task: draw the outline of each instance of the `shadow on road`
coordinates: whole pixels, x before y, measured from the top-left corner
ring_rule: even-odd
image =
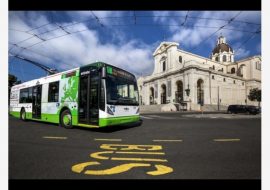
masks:
[[[130,124],[120,125],[110,126],[98,128],[87,128],[76,126],[74,126],[74,129],[76,129],[90,131],[104,133],[112,133],[118,131],[125,130],[141,126],[141,123],[132,123],[134,124]]]
[[[71,129],[86,130],[84,131],[95,132],[106,133],[110,133],[122,130],[130,129],[131,128],[138,127],[142,125],[142,121],[140,121],[140,122],[128,124],[124,124],[120,125],[110,126],[98,128],[88,128],[76,126],[75,126]],[[52,123],[48,122],[32,120],[26,120],[25,122],[39,123],[47,125],[52,126],[59,126],[59,124]],[[17,121],[23,122],[17,118],[10,115],[9,114],[9,119],[10,119],[19,120]],[[67,130],[69,129],[64,129]]]

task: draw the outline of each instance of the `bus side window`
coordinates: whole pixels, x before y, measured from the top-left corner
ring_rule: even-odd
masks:
[[[32,87],[31,87],[27,90],[30,90],[27,92],[29,92],[28,96],[27,103],[32,103]]]
[[[21,89],[20,92],[20,98],[19,103],[27,103],[28,97],[28,88],[24,89]]]
[[[58,102],[59,96],[59,81],[55,82],[49,83],[48,94],[48,102]]]

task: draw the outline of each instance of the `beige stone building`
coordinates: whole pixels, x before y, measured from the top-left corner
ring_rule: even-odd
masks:
[[[138,83],[140,95],[140,104],[143,105],[177,103],[188,110],[201,110],[201,103],[205,106],[225,107],[230,104],[255,105],[259,104],[256,102],[251,102],[248,98],[249,91],[253,88],[257,88],[261,89],[261,56],[259,55],[250,57],[237,61],[234,58],[234,50],[226,41],[225,37],[219,36],[216,46],[211,53],[210,58],[206,58],[177,48],[180,44],[172,42],[162,42],[157,48],[153,54],[154,60],[154,70],[152,75],[138,78]]]

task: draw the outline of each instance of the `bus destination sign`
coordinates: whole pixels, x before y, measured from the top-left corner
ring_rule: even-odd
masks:
[[[134,76],[129,73],[122,70],[118,69],[108,66],[106,67],[107,73],[108,74],[113,75],[113,76],[125,78],[130,80],[134,80]]]

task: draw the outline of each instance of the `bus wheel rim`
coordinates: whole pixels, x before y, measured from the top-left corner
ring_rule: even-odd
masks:
[[[71,120],[71,116],[69,115],[64,115],[63,119],[63,123],[66,125],[70,125]]]

